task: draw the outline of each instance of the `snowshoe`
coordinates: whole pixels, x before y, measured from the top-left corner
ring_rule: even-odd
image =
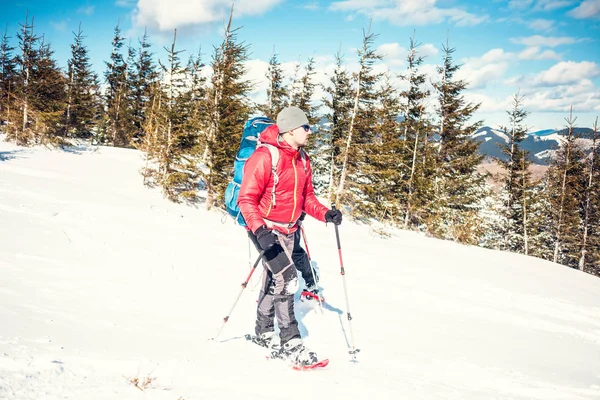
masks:
[[[319,361],[316,353],[306,348],[300,338],[294,338],[285,343],[279,350],[279,357],[286,361],[289,364],[296,369],[302,369],[305,367],[309,367],[318,363]]]

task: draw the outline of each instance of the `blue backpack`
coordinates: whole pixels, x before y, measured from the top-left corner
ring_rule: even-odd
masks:
[[[248,120],[245,125],[242,134],[241,143],[234,162],[234,173],[233,178],[228,185],[225,192],[225,205],[228,212],[240,226],[246,226],[246,223],[240,211],[237,201],[242,181],[245,163],[254,152],[258,146],[264,146],[270,148],[272,159],[272,171],[275,172],[276,167],[279,157],[279,151],[274,146],[261,144],[259,140],[260,134],[268,127],[275,123],[270,119],[263,116],[261,117],[255,117]],[[275,184],[277,181],[277,176],[275,173]]]
[[[279,180],[276,169],[279,159],[279,151],[275,146],[260,142],[259,137],[264,130],[275,122],[264,116],[260,116],[249,119],[245,124],[242,135],[241,143],[234,162],[234,174],[225,191],[225,205],[228,212],[234,219],[236,223],[242,226],[247,226],[237,203],[243,177],[245,163],[258,147],[265,147],[269,149],[272,163],[271,170],[274,177],[274,182],[271,193],[272,197],[273,205],[275,205],[275,188]],[[305,152],[301,149],[301,156],[305,171],[307,170]]]

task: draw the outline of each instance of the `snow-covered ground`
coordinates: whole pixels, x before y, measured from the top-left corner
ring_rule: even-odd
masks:
[[[361,350],[354,364],[347,352],[350,334],[334,229],[307,217],[306,228],[310,253],[321,274],[327,305],[322,315],[317,308],[297,303],[297,314],[306,345],[331,362],[327,368],[308,372],[293,371],[280,361],[266,359],[261,349],[245,342],[242,335],[252,332],[261,270],[257,270],[217,341],[208,340],[216,335],[239,292],[257,252],[250,251],[244,230],[221,213],[167,202],[158,190],[144,187],[139,172],[144,160],[137,150],[80,147],[71,151],[22,148],[0,141],[0,399],[161,399],[172,400],[215,399],[490,399],[600,400],[600,279],[543,260],[431,239],[413,232],[395,231],[390,238],[379,238],[366,227],[347,220],[339,227],[356,348]]]

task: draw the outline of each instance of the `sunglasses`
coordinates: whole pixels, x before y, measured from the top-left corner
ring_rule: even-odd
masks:
[[[302,125],[301,128],[303,128],[305,132],[309,132],[311,129],[310,125],[306,124],[304,125]]]

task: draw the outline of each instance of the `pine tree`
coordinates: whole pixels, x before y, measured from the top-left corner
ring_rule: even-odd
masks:
[[[549,194],[549,176],[547,173],[545,177],[534,185],[530,193],[527,211],[527,240],[528,254],[537,257],[547,260],[552,260],[553,256],[553,220],[550,211],[552,207]],[[505,224],[498,228],[498,232],[504,232]],[[503,236],[502,246],[498,248],[504,248],[504,238]],[[504,207],[501,215],[506,215]]]
[[[423,57],[418,55],[418,48],[420,44],[412,36],[407,59],[407,72],[400,77],[407,83],[408,88],[401,93],[401,97],[406,101],[403,112],[403,119],[400,130],[404,145],[402,164],[405,169],[403,173],[406,178],[406,183],[398,194],[399,203],[404,206],[404,227],[408,228],[410,224],[418,225],[424,223],[429,213],[427,206],[431,204],[432,194],[432,167],[430,163],[433,158],[433,150],[427,141],[430,128],[426,113],[427,99],[430,93],[425,87],[426,75],[420,71],[420,67],[424,61]]]
[[[303,76],[299,79],[299,87],[298,96],[296,97],[296,101],[293,105],[298,107],[305,112],[311,125],[313,125],[313,133],[317,133],[315,124],[318,120],[317,113],[318,107],[312,101],[316,86],[314,82],[315,68],[315,62],[314,57],[309,58],[305,67]]]
[[[63,128],[63,117],[66,106],[66,94],[64,89],[66,85],[66,79],[53,57],[53,51],[49,44],[45,44],[42,37],[42,41],[36,54],[34,67],[31,72],[30,97],[30,102],[32,113],[32,132],[35,138],[35,143],[52,144],[61,144],[61,139]]]
[[[373,71],[373,64],[383,57],[372,47],[377,36],[372,33],[370,25],[368,30],[363,32],[363,45],[357,52],[359,59],[359,71],[353,75],[355,82],[354,102],[348,131],[345,137],[345,144],[342,151],[343,157],[339,179],[335,180],[339,182],[336,192],[336,203],[343,202],[346,207],[355,208],[361,201],[365,200],[364,187],[370,184],[369,180],[362,172],[362,167],[370,162],[371,155],[366,152],[366,146],[372,142],[375,135],[374,127],[376,123],[375,110],[375,104],[377,97],[376,86],[382,75]]]
[[[9,123],[7,127],[7,137],[12,140],[20,144],[30,144],[33,140],[33,134],[30,127],[31,115],[31,76],[37,56],[37,49],[39,42],[39,38],[34,33],[34,18],[29,22],[28,15],[26,15],[25,22],[20,24],[21,28],[17,35],[19,46],[19,53],[16,60],[17,70],[13,94],[15,108],[10,113],[8,117]]]
[[[143,149],[146,132],[144,128],[146,125],[146,113],[151,101],[151,97],[156,86],[158,77],[158,73],[153,58],[153,53],[150,51],[151,45],[148,40],[148,35],[145,30],[143,37],[139,42],[139,49],[136,50],[130,47],[128,51],[128,92],[130,96],[129,102],[131,109],[131,114],[133,126],[133,143]]]
[[[531,199],[530,192],[533,186],[529,169],[531,163],[528,153],[521,148],[522,141],[526,138],[528,129],[524,123],[528,113],[522,109],[522,98],[518,93],[513,96],[512,109],[507,111],[509,118],[510,126],[500,127],[509,141],[500,147],[506,159],[497,160],[505,171],[502,181],[504,190],[506,194],[505,207],[506,224],[503,228],[505,239],[504,249],[528,254],[529,248],[527,241],[527,200]]]
[[[339,185],[339,179],[343,162],[342,150],[344,147],[346,134],[349,130],[353,104],[353,91],[350,75],[346,69],[343,56],[339,49],[335,56],[335,69],[329,79],[329,85],[323,89],[327,95],[321,100],[330,112],[324,116],[329,122],[321,136],[327,147],[323,148],[318,157],[312,160],[313,172],[316,177],[315,184],[315,190],[320,193],[327,189],[329,202],[333,202],[335,190]]]
[[[158,95],[154,96],[158,106],[149,110],[146,115],[153,123],[154,131],[146,136],[147,140],[147,156],[151,161],[154,168],[148,166],[143,174],[147,177],[152,177],[154,182],[161,186],[167,198],[173,201],[196,201],[196,184],[198,177],[198,132],[189,129],[189,97],[185,89],[186,71],[180,59],[180,53],[184,50],[176,50],[177,29],[175,30],[172,44],[170,48],[166,48],[168,61],[165,65],[159,62],[163,78],[160,82]]]
[[[106,122],[108,138],[113,146],[125,147],[130,145],[132,132],[131,130],[129,110],[128,105],[127,66],[121,52],[124,42],[118,23],[114,30],[110,60],[109,62],[105,62],[106,66],[105,76],[107,87],[105,95],[106,109]]]
[[[436,237],[451,238],[460,242],[474,244],[478,242],[476,232],[480,223],[478,207],[481,198],[485,196],[484,176],[477,172],[477,168],[483,157],[478,154],[478,143],[471,138],[473,133],[481,126],[481,121],[468,123],[481,104],[466,103],[463,93],[468,87],[467,81],[454,79],[455,73],[460,69],[460,65],[455,64],[452,57],[455,49],[446,44],[443,48],[444,56],[443,65],[437,68],[441,78],[434,86],[438,96],[437,114],[440,120],[439,139],[436,157],[436,168],[435,189],[436,195],[434,211],[435,217],[430,219],[429,230],[437,232]]]
[[[67,106],[64,122],[66,136],[83,137],[88,137],[92,135],[98,121],[100,113],[99,89],[98,78],[96,74],[92,69],[87,49],[83,42],[84,38],[80,23],[77,33],[73,32],[75,38],[74,42],[71,46],[71,57],[68,61]]]
[[[580,246],[580,256],[578,264],[578,268],[582,271],[588,272],[600,277],[600,172],[600,152],[598,126],[598,118],[596,118],[593,129],[592,144],[592,149],[588,158],[585,162],[585,174],[587,180],[583,197],[582,208],[583,222],[581,243]]]
[[[366,152],[370,154],[368,163],[363,166],[363,171],[371,184],[364,186],[365,199],[358,208],[361,215],[398,225],[403,216],[403,210],[399,205],[397,194],[404,182],[402,175],[401,157],[404,146],[400,137],[400,129],[398,118],[401,112],[401,105],[397,89],[388,72],[384,76],[383,83],[377,94],[377,107],[375,111],[375,123],[374,127],[375,135],[373,142],[365,145]]]
[[[188,84],[185,93],[182,95],[180,107],[187,117],[185,129],[197,136],[198,144],[198,148],[202,149],[206,148],[207,142],[206,140],[209,122],[209,114],[207,102],[207,78],[203,75],[203,70],[206,66],[202,58],[202,53],[200,48],[196,55],[190,56],[186,70]]]
[[[11,111],[14,110],[14,93],[17,76],[17,71],[16,58],[13,54],[15,48],[10,45],[7,28],[4,34],[0,40],[0,126],[4,125],[4,122],[14,118],[10,117]]]
[[[285,106],[292,106],[298,103],[301,90],[300,75],[301,65],[302,67],[300,60],[294,63],[293,69],[294,71],[292,80],[288,88],[289,93],[288,98],[288,102]]]
[[[289,100],[287,93],[288,89],[283,82],[284,77],[284,73],[278,58],[278,54],[273,53],[269,61],[269,65],[266,76],[268,82],[267,93],[267,102],[259,108],[262,113],[273,120],[275,119],[279,111],[285,107]]]
[[[553,261],[575,268],[578,267],[580,251],[582,218],[580,214],[581,194],[584,193],[583,165],[580,161],[583,157],[583,152],[576,141],[575,124],[576,119],[572,115],[572,110],[567,121],[567,137],[557,153],[556,159],[549,170],[549,199],[552,218],[553,242]]]
[[[225,189],[230,178],[232,163],[238,148],[244,124],[249,116],[250,110],[248,95],[252,87],[252,82],[243,79],[246,72],[245,62],[248,58],[248,47],[242,42],[238,42],[237,33],[239,28],[231,29],[233,7],[226,27],[223,41],[220,46],[215,47],[212,62],[213,75],[211,80],[212,86],[208,92],[210,122],[205,159],[208,170],[203,176],[206,183],[207,195],[206,205],[208,209],[222,202]]]

